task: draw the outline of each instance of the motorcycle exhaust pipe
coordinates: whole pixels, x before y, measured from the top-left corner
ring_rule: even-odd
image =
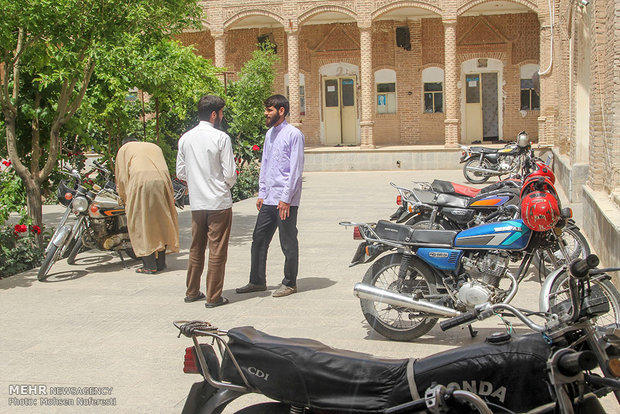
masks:
[[[354,295],[359,298],[387,304],[394,306],[405,308],[445,317],[454,317],[462,314],[454,309],[425,301],[419,301],[412,298],[412,297],[361,283],[356,283],[354,287]]]
[[[472,172],[483,173],[487,174],[498,175],[498,171],[484,168],[476,167],[467,167],[466,170]]]

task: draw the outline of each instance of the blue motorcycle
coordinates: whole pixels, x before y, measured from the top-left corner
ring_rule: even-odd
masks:
[[[354,226],[354,239],[362,240],[349,266],[373,262],[360,283],[354,286],[355,295],[360,298],[362,311],[370,326],[381,335],[393,340],[406,341],[418,338],[430,331],[440,318],[452,318],[471,311],[480,304],[508,304],[517,293],[519,283],[526,275],[536,252],[557,244],[557,235],[573,213],[566,208],[555,228],[544,232],[532,231],[520,218],[485,224],[460,231],[420,229],[383,220],[373,223],[361,223],[341,222],[345,226]],[[597,292],[605,296],[610,305],[610,311],[598,317],[596,325],[605,326],[620,322],[620,294],[609,280],[609,276],[605,275],[591,280]],[[551,287],[550,300],[566,294],[566,284],[564,280],[547,281]],[[520,262],[516,276],[508,269],[511,262]],[[571,261],[570,253],[561,248],[567,263]],[[474,337],[475,333],[469,324],[470,334]],[[559,278],[560,272],[553,277]]]

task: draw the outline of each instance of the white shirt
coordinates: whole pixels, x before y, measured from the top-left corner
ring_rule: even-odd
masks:
[[[232,208],[232,199],[230,189],[235,183],[237,178],[236,167],[230,138],[226,133],[215,128],[210,122],[201,121],[198,125],[184,134],[179,140],[176,167],[176,174],[179,179],[187,181],[190,205],[191,210],[220,210]]]

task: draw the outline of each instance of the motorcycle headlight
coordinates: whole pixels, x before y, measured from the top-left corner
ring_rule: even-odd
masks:
[[[79,212],[84,212],[87,210],[88,206],[88,200],[84,197],[76,197],[73,201],[73,209]]]

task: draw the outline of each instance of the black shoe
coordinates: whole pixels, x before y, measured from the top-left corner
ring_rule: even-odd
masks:
[[[248,284],[242,287],[236,289],[236,293],[241,293],[239,294],[246,293],[263,291],[267,290],[267,289],[266,285],[258,285],[250,283],[248,283]]]
[[[228,299],[224,297],[220,297],[218,301],[214,302],[209,302],[205,303],[205,307],[208,308],[212,308],[224,305],[229,303],[229,301]]]
[[[197,296],[193,297],[186,296],[183,300],[187,303],[189,303],[205,299],[205,295],[201,292],[199,292],[199,293]]]

